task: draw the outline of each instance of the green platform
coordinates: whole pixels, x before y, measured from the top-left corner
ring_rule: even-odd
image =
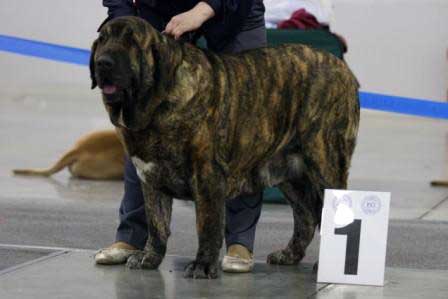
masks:
[[[343,58],[343,46],[337,37],[337,36],[326,30],[288,30],[268,29],[267,32],[268,46],[275,46],[287,43],[295,43],[304,44],[312,47],[318,49],[325,50],[340,58]]]

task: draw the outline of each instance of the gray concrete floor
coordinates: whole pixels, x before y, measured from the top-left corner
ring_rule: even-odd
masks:
[[[177,264],[184,263],[186,257],[195,255],[196,237],[193,209],[191,203],[175,202],[172,228],[173,234],[169,243],[169,255],[161,271],[137,272],[127,271],[122,267],[100,268],[94,266],[88,257],[93,251],[72,251],[73,248],[95,250],[112,242],[117,221],[117,211],[123,187],[121,182],[97,182],[72,179],[66,170],[49,179],[14,177],[9,171],[16,167],[41,167],[49,165],[81,135],[92,130],[110,126],[97,93],[71,86],[54,86],[29,89],[9,89],[8,93],[0,92],[0,246],[0,298],[78,297],[95,298],[128,298],[143,294],[147,297],[243,297],[269,297],[273,294],[285,297],[352,298],[422,298],[426,293],[431,298],[448,298],[447,282],[448,274],[448,188],[431,188],[428,181],[438,178],[448,178],[448,122],[368,111],[362,111],[362,123],[350,178],[350,189],[392,192],[391,220],[389,231],[386,278],[388,282],[384,288],[376,288],[334,285],[317,285],[307,266],[295,267],[269,267],[263,262],[268,253],[283,246],[288,240],[293,226],[289,206],[265,204],[257,231],[255,254],[258,263],[254,275],[224,275],[216,282],[194,282],[181,279]],[[318,240],[317,235],[305,256],[305,263],[314,263],[318,254]],[[49,252],[67,252],[36,260]],[[56,286],[62,295],[47,289]]]
[[[433,299],[445,299],[448,292],[448,277],[445,271],[436,271],[387,268],[384,287],[325,284],[316,284],[316,276],[312,271],[312,266],[304,263],[298,267],[280,267],[257,263],[252,274],[222,274],[217,280],[195,280],[182,278],[183,269],[191,258],[175,256],[167,256],[158,270],[127,270],[122,265],[114,266],[97,266],[92,263],[93,252],[89,251],[68,252],[61,251],[48,258],[44,258],[28,263],[9,272],[0,273],[0,299],[21,298],[145,298],[329,298],[370,298],[419,299],[427,297]]]

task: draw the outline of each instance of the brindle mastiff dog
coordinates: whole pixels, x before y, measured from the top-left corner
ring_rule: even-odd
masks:
[[[91,60],[92,87],[99,86],[102,90],[103,100],[111,121],[119,130],[123,137],[127,151],[137,169],[143,188],[149,233],[150,237],[143,251],[129,258],[127,265],[132,268],[157,268],[165,255],[170,229],[172,198],[195,200],[196,221],[199,243],[196,259],[185,268],[185,277],[202,278],[217,278],[219,253],[223,240],[225,201],[238,195],[259,192],[267,187],[279,186],[293,208],[294,230],[291,240],[284,249],[271,253],[267,259],[268,263],[286,265],[297,264],[302,258],[320,220],[324,188],[347,188],[348,171],[357,136],[359,117],[358,83],[346,64],[332,55],[301,45],[287,45],[275,48],[264,48],[231,55],[219,55],[199,49],[187,43],[180,43],[158,32],[143,20],[133,17],[116,18],[103,27],[98,38],[93,45]]]

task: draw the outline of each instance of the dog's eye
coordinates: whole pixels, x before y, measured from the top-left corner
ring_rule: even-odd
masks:
[[[136,39],[132,31],[128,30],[130,31],[125,32],[125,36],[124,34],[125,40],[127,40],[129,42],[135,42],[136,40]]]
[[[102,43],[106,40],[106,38],[105,34],[100,34],[98,40],[101,44]]]
[[[125,33],[123,33],[127,36],[129,36],[133,35],[133,30],[130,28],[126,28]]]

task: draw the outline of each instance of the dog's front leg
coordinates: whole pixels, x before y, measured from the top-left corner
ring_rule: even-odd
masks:
[[[196,216],[196,225],[199,242],[199,247],[195,260],[186,266],[184,276],[188,278],[218,278],[219,252],[221,248],[223,240],[225,204],[222,189],[222,180],[210,173],[206,171],[193,176],[192,180],[195,198]]]
[[[147,184],[142,184],[143,193],[145,202],[145,209],[148,228],[148,238],[144,250],[133,255],[128,258],[127,265],[129,268],[136,269],[156,269],[160,264],[165,256],[168,238],[170,234],[170,225],[172,209],[172,203],[173,199],[169,196],[161,192],[156,190]]]

